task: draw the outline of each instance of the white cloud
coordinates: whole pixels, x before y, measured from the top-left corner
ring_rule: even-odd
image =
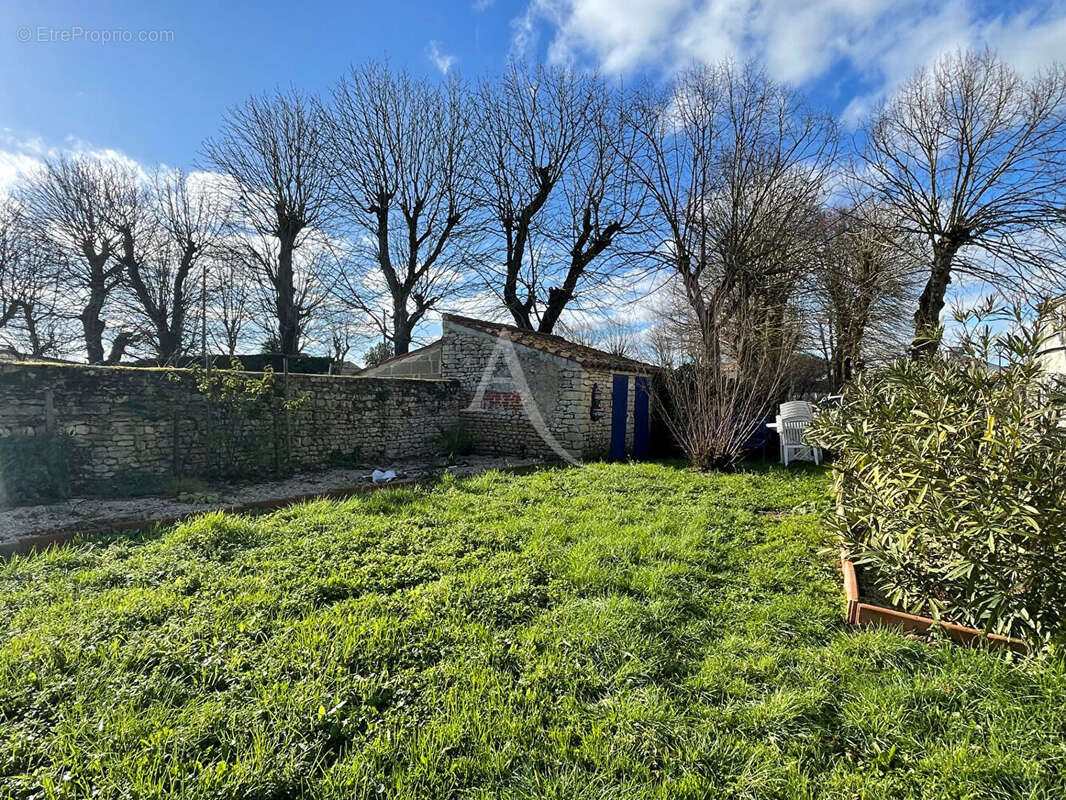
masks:
[[[40,160],[31,155],[22,152],[0,151],[0,197],[8,193],[40,167]]]
[[[527,7],[524,13],[511,21],[512,38],[510,52],[511,58],[523,59],[527,57],[528,53],[537,44],[536,25],[540,3],[534,2]]]
[[[6,128],[0,131],[0,194],[7,193],[26,180],[42,167],[45,159],[58,157],[62,155],[75,155],[91,157],[134,172],[144,180],[150,171],[134,159],[114,148],[102,148],[73,136],[67,136],[62,146],[49,146],[39,137],[19,137]]]
[[[1010,18],[1000,16],[982,25],[978,31],[981,38],[995,46],[1003,57],[1025,72],[1034,72],[1055,60],[1062,60],[1066,55],[1066,13],[1041,15],[1034,9],[1027,9]]]
[[[1005,58],[1027,72],[1066,53],[1066,7],[1060,2],[1001,12],[981,12],[976,0],[756,0],[531,0],[524,13],[512,23],[515,49],[526,49],[534,42],[539,25],[551,29],[548,58],[556,63],[589,62],[609,73],[620,74],[648,68],[672,69],[691,62],[716,62],[724,58],[759,59],[776,79],[796,85],[810,84],[843,65],[871,88],[848,106],[847,119],[856,120],[920,65],[956,47],[991,45]]]
[[[40,138],[20,138],[8,129],[1,129],[0,134],[0,196],[7,194],[41,167],[43,158],[53,153]]]
[[[565,61],[584,50],[589,50],[605,71],[614,73],[623,72],[654,58],[663,46],[667,44],[676,15],[684,8],[686,0],[543,0],[534,0],[533,15],[545,18],[556,27],[556,35],[549,48],[549,58],[555,61]]]
[[[427,50],[427,56],[436,68],[443,74],[447,74],[457,61],[457,57],[451,54],[445,53],[441,48],[441,44],[435,40],[430,40]]]

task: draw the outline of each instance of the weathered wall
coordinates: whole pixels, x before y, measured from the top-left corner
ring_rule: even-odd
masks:
[[[388,361],[378,366],[364,370],[361,375],[367,377],[398,377],[421,378],[441,378],[441,341],[438,340],[424,347]]]
[[[474,438],[478,452],[558,457],[537,431],[526,408],[536,408],[547,429],[565,450],[579,458],[583,453],[589,404],[583,386],[583,368],[573,361],[517,344],[513,347],[528,387],[528,393],[514,380],[502,353],[497,353],[498,338],[445,321],[441,355],[441,376],[459,381],[464,399],[462,419]],[[479,402],[477,396],[487,368],[496,359]]]
[[[584,458],[589,459],[605,459],[609,456],[611,438],[613,397],[613,372],[596,369],[586,369],[583,384],[583,396],[587,399],[586,408],[591,408],[593,386],[599,386],[601,414],[598,419],[589,419],[585,445]],[[635,393],[635,375],[628,375],[626,430],[626,453],[631,455],[633,448],[634,403]]]
[[[52,430],[73,436],[77,467],[73,488],[96,487],[129,471],[156,474],[198,474],[207,463],[206,408],[187,371],[175,370],[8,363],[0,365],[0,437],[16,433],[40,434]],[[460,387],[453,381],[390,379],[312,375],[289,375],[288,397],[307,395],[307,399],[291,416],[291,425],[280,435],[292,464],[307,468],[322,468],[358,458],[377,463],[435,453],[439,448],[440,428],[457,423],[460,405]],[[261,445],[279,440],[276,415],[268,414],[247,423],[250,439]],[[286,379],[279,374],[275,386],[279,393]]]

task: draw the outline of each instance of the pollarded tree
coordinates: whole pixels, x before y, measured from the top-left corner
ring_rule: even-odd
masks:
[[[159,364],[171,364],[186,352],[190,343],[186,323],[194,304],[204,289],[195,285],[204,279],[203,270],[217,244],[225,218],[217,192],[202,182],[192,183],[186,172],[158,170],[147,182],[132,174],[117,182],[105,208],[109,222],[120,237],[114,256],[124,269],[123,282],[132,298],[131,316],[138,340],[148,345]]]
[[[931,356],[938,348],[940,318],[949,286],[956,275],[969,275],[996,285],[1030,283],[1060,262],[1062,213],[1066,200],[1066,71],[1054,64],[1028,79],[987,50],[955,53],[917,71],[870,119],[855,178],[867,187],[878,202],[901,220],[900,231],[921,237],[927,249],[926,279],[914,315],[915,334],[911,349],[914,358]]]
[[[474,111],[464,85],[454,76],[438,86],[375,62],[353,69],[334,89],[329,129],[330,157],[335,167],[334,192],[345,218],[355,230],[355,251],[342,280],[347,300],[376,321],[378,308],[386,304],[391,308],[391,324],[382,323],[382,333],[390,339],[397,355],[408,352],[416,325],[442,301],[462,292],[470,262],[469,252],[477,233],[473,223]]]
[[[129,331],[120,331],[113,340],[109,353],[105,358],[104,337],[106,326],[103,313],[123,275],[122,265],[113,258],[120,238],[109,222],[105,212],[109,195],[114,194],[128,167],[89,156],[78,155],[47,160],[42,169],[20,188],[19,197],[25,208],[28,224],[61,254],[61,279],[73,302],[81,306],[78,313],[89,363],[114,363],[120,360],[131,339]]]
[[[0,330],[6,343],[31,357],[57,355],[72,339],[68,318],[64,313],[59,281],[63,256],[47,237],[43,237],[29,224],[23,207],[15,198],[0,198]]]
[[[217,246],[211,254],[211,262],[207,270],[206,303],[206,320],[200,320],[200,324],[207,327],[206,335],[212,345],[231,357],[236,355],[241,344],[246,338],[254,315],[255,277],[250,274],[245,261],[235,247]]]
[[[20,205],[11,198],[0,198],[0,328],[6,327],[19,313],[22,296],[21,284],[25,261],[29,254],[29,239],[24,234],[23,214]]]
[[[619,241],[641,223],[644,195],[641,184],[632,178],[632,157],[638,139],[619,95],[609,90],[598,77],[580,74],[570,69],[538,66],[535,70],[513,63],[499,81],[484,81],[480,87],[477,138],[480,157],[478,193],[498,248],[499,258],[486,259],[481,272],[490,289],[499,295],[518,327],[551,333],[566,308],[604,288],[626,262],[618,247]]]
[[[227,178],[222,187],[232,208],[235,230],[228,240],[267,293],[267,302],[277,322],[270,327],[283,354],[299,353],[306,324],[323,301],[331,284],[326,230],[331,218],[331,174],[323,114],[319,105],[293,89],[262,97],[253,97],[227,113],[219,136],[206,142],[204,148],[209,163]]]

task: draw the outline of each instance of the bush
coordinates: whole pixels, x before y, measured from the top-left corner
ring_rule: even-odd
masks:
[[[390,343],[384,342],[378,342],[370,347],[364,355],[364,368],[372,368],[378,366],[391,358],[395,355],[393,347]]]
[[[293,414],[307,403],[309,393],[290,398],[285,394],[284,385],[277,387],[274,370],[268,365],[261,374],[246,372],[242,363],[234,357],[229,369],[207,371],[198,365],[192,366],[191,373],[197,389],[205,397],[207,408],[205,437],[208,453],[207,476],[219,478],[233,478],[264,474],[271,471],[278,475],[291,470],[289,440]],[[183,378],[178,375],[173,379],[179,382]]]
[[[38,435],[16,434],[0,438],[0,506],[17,506],[56,502],[70,498],[71,455],[73,450],[73,441],[68,435],[51,433]]]
[[[842,512],[832,524],[874,588],[904,610],[960,622],[992,632],[1022,637],[1042,647],[1062,638],[1066,598],[1066,428],[1062,425],[1066,396],[1062,381],[1042,373],[1036,358],[1039,339],[1022,327],[997,337],[986,330],[968,338],[960,352],[924,362],[901,361],[860,377],[839,407],[820,416],[809,433],[812,441],[834,453],[835,487]],[[998,371],[987,366],[997,358],[1006,365]]]

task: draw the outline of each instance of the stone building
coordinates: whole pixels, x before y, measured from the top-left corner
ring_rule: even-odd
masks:
[[[208,402],[193,372],[183,369],[75,365],[0,361],[0,506],[5,502],[4,484],[11,479],[11,453],[36,461],[52,450],[71,491],[120,494],[169,476],[216,475],[244,477],[439,456],[461,429],[478,453],[536,458],[581,459],[642,457],[648,452],[650,432],[649,366],[553,336],[446,314],[440,341],[355,376],[286,373],[267,379],[248,371],[247,380],[264,382],[250,400]]]
[[[504,324],[445,314],[441,339],[365,371],[361,375],[376,377],[441,378],[459,381],[462,400],[460,420],[473,438],[477,452],[581,459],[643,457],[648,453],[650,429],[649,365],[551,335],[525,330]]]

